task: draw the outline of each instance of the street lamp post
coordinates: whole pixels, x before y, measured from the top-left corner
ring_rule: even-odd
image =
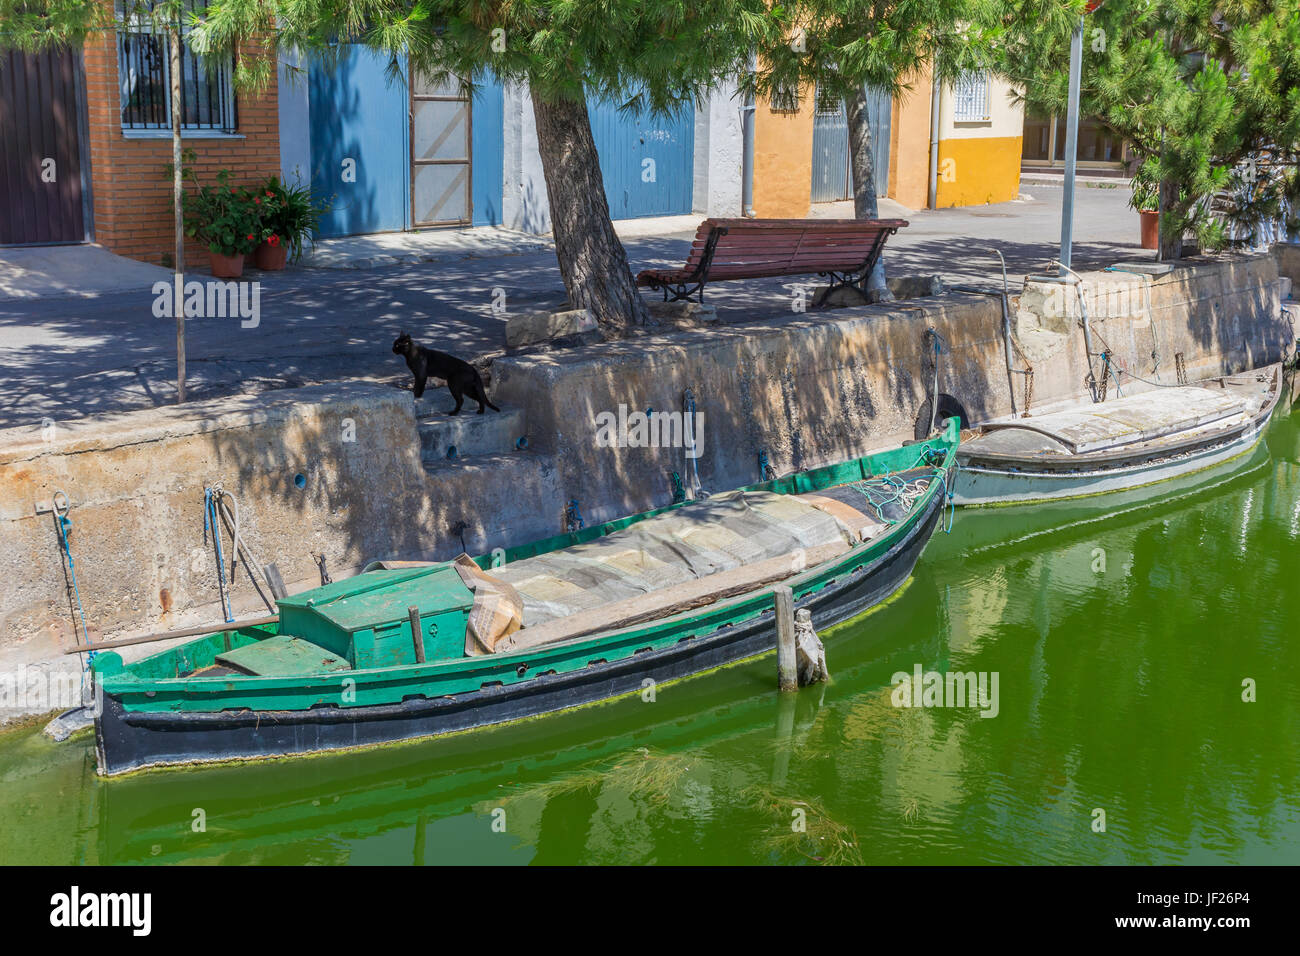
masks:
[[[1081,78],[1083,29],[1084,19],[1080,17],[1073,34],[1071,44],[1065,152],[1064,187],[1061,228],[1060,275],[1062,279],[1070,273],[1071,255],[1078,131],[1078,112]]]
[[[1064,278],[1070,274],[1077,152],[1084,16],[1080,16],[1071,39],[1065,154],[1064,187],[1061,230],[1060,269],[1059,276]],[[1088,0],[1085,16],[1099,8],[1104,0]]]

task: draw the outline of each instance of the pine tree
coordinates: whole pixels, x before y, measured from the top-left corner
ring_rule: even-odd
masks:
[[[1205,247],[1224,244],[1223,217],[1213,202],[1244,177],[1250,198],[1259,210],[1276,209],[1295,188],[1295,168],[1300,136],[1300,0],[1235,0],[1221,4],[1200,0],[1109,0],[1085,19],[1080,114],[1095,117],[1130,144],[1139,159],[1142,179],[1157,182],[1161,208],[1161,258],[1178,258],[1184,233],[1191,231]],[[1044,114],[1065,113],[1070,32],[1084,13],[1084,0],[1023,0],[1009,4],[1003,19],[1002,69],[1020,85],[1028,108]],[[1266,182],[1255,182],[1253,173],[1262,163],[1271,172]]]
[[[549,200],[557,258],[571,308],[589,308],[603,327],[614,329],[643,324],[648,316],[611,221],[587,108],[589,97],[618,102],[625,110],[667,114],[703,98],[714,85],[740,71],[751,46],[762,41],[774,25],[763,0],[554,0],[459,2],[436,0],[212,0],[199,31],[200,43],[227,50],[252,31],[273,37],[277,45],[315,50],[334,40],[354,40],[380,50],[407,55],[411,67],[434,79],[472,84],[486,77],[528,83]]]
[[[794,0],[773,9],[784,25],[778,42],[762,50],[761,67],[750,81],[763,96],[799,85],[816,89],[819,107],[844,101],[848,124],[855,218],[867,219],[879,216],[874,168],[875,151],[868,114],[867,88],[885,91],[896,97],[912,89],[929,71],[943,80],[952,80],[964,70],[984,66],[990,59],[987,34],[977,0]],[[871,278],[870,292],[872,299],[889,299],[882,262]]]

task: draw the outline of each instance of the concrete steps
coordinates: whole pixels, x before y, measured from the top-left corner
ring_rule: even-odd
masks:
[[[507,454],[522,451],[526,446],[527,425],[525,409],[501,405],[501,413],[487,409],[483,415],[476,414],[476,404],[468,399],[458,416],[448,416],[445,409],[451,399],[442,393],[433,400],[423,399],[417,404],[416,412],[422,460],[428,463],[453,464],[461,459],[493,454]]]

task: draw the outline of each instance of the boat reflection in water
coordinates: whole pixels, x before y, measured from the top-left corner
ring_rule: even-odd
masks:
[[[951,536],[938,536],[895,601],[825,634],[833,682],[781,698],[768,658],[660,689],[655,700],[628,699],[520,725],[359,753],[112,779],[96,778],[88,741],[59,749],[38,737],[0,754],[0,813],[24,820],[24,856],[61,862],[459,863],[834,862],[901,863],[1280,863],[1292,860],[1300,811],[1300,695],[1292,595],[1300,561],[1300,419],[1278,415],[1260,459],[1217,485],[1107,515],[1077,517],[1072,504],[963,511]],[[923,671],[999,674],[1000,708],[993,720],[971,707],[895,707],[896,676]],[[1255,703],[1242,701],[1247,678],[1259,686]],[[1097,809],[1106,812],[1107,832],[1092,830]]]

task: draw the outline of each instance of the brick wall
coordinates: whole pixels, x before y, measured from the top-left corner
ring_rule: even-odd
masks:
[[[171,160],[171,139],[129,139],[122,135],[116,41],[110,32],[88,38],[84,50],[95,241],[117,254],[159,264],[174,248],[170,182],[163,169]],[[259,94],[236,92],[238,137],[204,138],[185,136],[184,145],[198,154],[194,171],[201,182],[209,182],[220,168],[230,169],[234,183],[250,183],[280,170],[277,93],[274,84]],[[190,240],[186,247],[187,267],[206,269],[206,249]],[[243,49],[240,55],[258,55],[258,48]]]

